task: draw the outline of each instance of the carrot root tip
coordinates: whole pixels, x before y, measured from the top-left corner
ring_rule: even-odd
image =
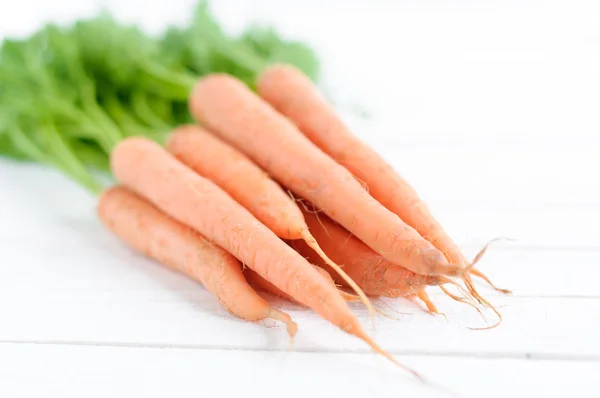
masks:
[[[368,336],[364,330],[358,330],[360,331],[355,331],[355,335],[363,340],[377,353],[383,356],[397,366],[408,372],[416,378],[420,382],[426,385],[439,391],[445,392],[453,396],[458,397],[458,395],[444,387],[436,384],[432,382],[426,378],[421,374],[415,370],[407,366],[402,364],[394,358],[392,354],[384,350],[369,336]]]
[[[323,251],[316,240],[306,228],[302,233],[301,237],[311,249],[313,249],[325,262],[328,265],[342,277],[360,298],[369,311],[369,318],[372,324],[374,322],[375,314],[375,310],[371,302],[363,291],[350,276],[347,275],[338,264],[331,260]]]
[[[425,304],[429,312],[433,314],[439,314],[439,311],[427,293],[424,290],[417,293],[417,297]]]
[[[291,345],[293,342],[294,338],[297,334],[298,328],[297,324],[293,321],[289,315],[280,311],[275,309],[271,309],[269,316],[269,318],[280,321],[286,325],[287,331],[291,339]]]
[[[482,279],[491,287],[495,290],[501,293],[506,295],[514,293],[510,290],[497,287],[484,273],[479,270],[475,268],[471,268],[469,272],[473,275]]]

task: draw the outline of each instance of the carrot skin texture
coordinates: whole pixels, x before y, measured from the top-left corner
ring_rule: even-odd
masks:
[[[369,296],[402,297],[422,291],[426,286],[435,284],[435,277],[426,276],[415,273],[401,266],[393,264],[375,252],[345,229],[324,215],[304,210],[304,216],[310,230],[324,250],[333,260],[343,265],[345,271]],[[311,262],[327,270],[326,265],[308,248],[304,242],[292,242],[294,248]],[[336,283],[344,285],[344,281],[332,274]]]
[[[310,201],[372,248],[390,261],[401,264],[417,273],[426,274],[449,274],[456,271],[455,266],[448,263],[443,254],[398,217],[380,204],[368,194],[349,171],[340,165],[310,142],[290,121],[276,111],[240,81],[226,74],[213,74],[204,77],[197,83],[190,97],[189,107],[194,118],[244,153],[268,172],[283,185]]]
[[[263,278],[254,271],[248,268],[244,269],[244,275],[246,276],[246,280],[250,283],[251,286],[255,286],[262,290],[266,291],[277,296],[287,299],[301,305],[303,305],[288,294],[282,291],[275,286],[271,283]],[[333,286],[335,286],[335,282],[329,273],[320,267],[314,266],[315,268],[322,276],[324,278]],[[353,295],[348,295],[347,293],[340,291],[340,293],[347,301],[347,297],[352,297],[353,302],[358,297]]]
[[[194,125],[186,125],[178,128],[170,136],[166,145],[168,150],[184,164],[215,183],[282,239],[301,239],[312,245],[312,249],[323,255],[317,243],[311,235],[301,212],[295,201],[273,180],[259,167],[239,151],[215,136],[206,130]],[[360,289],[353,280],[346,275],[342,275],[345,280],[359,295],[373,316],[374,310],[366,295]],[[325,256],[324,259],[337,273],[344,274],[340,267]]]
[[[394,213],[442,252],[448,261],[455,266],[447,275],[451,276],[460,275],[469,288],[470,294],[482,302],[486,302],[475,289],[470,276],[472,275],[480,277],[496,290],[504,294],[511,294],[509,290],[496,287],[485,274],[473,267],[478,260],[467,261],[460,249],[431,213],[428,207],[409,183],[405,180],[377,153],[352,133],[312,82],[298,69],[291,65],[274,65],[264,71],[258,79],[257,88],[260,96],[277,110],[288,118],[318,147],[350,171],[378,202]]]
[[[244,279],[240,262],[222,249],[210,243],[199,234],[166,215],[136,194],[119,186],[107,189],[100,197],[97,211],[100,219],[112,232],[132,248],[157,261],[203,284],[207,290],[216,296],[223,307],[238,317],[252,321],[262,320],[270,316],[271,309],[268,303],[257,294]]]
[[[166,146],[169,151],[183,163],[201,175],[211,180],[231,196],[278,236],[283,239],[300,239],[302,230],[305,226],[301,213],[297,206],[282,188],[261,169],[243,154],[203,128],[196,125],[184,125],[175,129],[168,139]],[[291,231],[290,226],[297,227]]]
[[[300,303],[291,296],[280,289],[262,277],[257,273],[250,268],[246,268],[243,272],[249,284],[257,289],[262,290],[275,295],[289,300],[302,305],[301,303]]]
[[[277,65],[266,69],[258,80],[258,90],[261,97],[289,119],[318,147],[346,168],[361,181],[367,185],[370,195],[412,227],[422,236],[443,252],[451,263],[464,266],[465,261],[460,250],[431,213],[426,205],[419,197],[416,192],[380,155],[354,135],[343,122],[334,109],[305,75],[295,67],[286,65]]]
[[[132,137],[121,141],[111,154],[111,168],[117,180],[144,197],[170,216],[194,229],[229,253],[270,282],[339,327],[366,340],[368,337],[335,288],[329,285],[309,263],[211,181],[195,173],[155,142],[141,137]]]

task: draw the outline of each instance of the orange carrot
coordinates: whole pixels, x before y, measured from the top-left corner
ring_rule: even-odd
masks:
[[[313,235],[329,256],[343,266],[346,271],[361,287],[368,295],[390,297],[394,298],[401,297],[407,298],[413,296],[423,302],[431,313],[440,313],[425,291],[427,286],[438,286],[447,295],[454,300],[472,306],[481,314],[480,310],[467,298],[458,296],[446,289],[444,285],[451,284],[458,288],[461,293],[468,297],[471,295],[453,280],[444,276],[426,276],[415,273],[399,265],[393,264],[380,256],[342,227],[324,215],[303,206],[303,212],[308,225]],[[291,245],[302,255],[310,261],[325,269],[328,267],[301,241],[291,241]],[[339,279],[335,281],[344,286],[344,281]]]
[[[437,308],[428,295],[425,290],[423,290],[417,293],[417,297],[425,304],[428,310],[432,313],[439,313],[439,312]]]
[[[275,65],[264,71],[258,82],[258,90],[261,97],[289,119],[317,146],[346,168],[359,180],[366,185],[371,196],[395,214],[441,251],[451,263],[461,265],[467,264],[461,251],[430,212],[427,206],[419,197],[414,189],[377,153],[352,133],[308,77],[291,65]],[[473,274],[482,277],[492,285],[482,272],[474,269]],[[496,289],[506,293],[504,289]]]
[[[382,206],[367,193],[349,171],[315,146],[288,120],[255,94],[239,80],[224,74],[212,74],[201,78],[192,92],[189,103],[190,110],[195,119],[248,156],[285,186],[311,202],[391,262],[400,264],[417,273],[424,274],[456,274],[461,272],[461,265],[449,264],[443,254],[397,216]]]
[[[306,208],[303,211],[305,219],[313,235],[325,252],[336,262],[343,265],[345,271],[363,290],[367,294],[372,296],[401,297],[411,294],[417,294],[429,285],[437,285],[447,281],[438,277],[417,274],[399,265],[393,264],[374,251],[338,224],[334,222],[325,215],[317,213]],[[327,270],[327,266],[302,242],[291,242],[292,246],[311,262]],[[333,279],[338,283],[344,285],[344,281],[339,279],[334,273]]]
[[[282,239],[300,239],[307,229],[302,222],[298,223],[298,219],[302,220],[302,215],[298,207],[278,184],[243,154],[200,126],[190,124],[177,127],[170,135],[165,146],[177,159],[199,174],[209,179],[221,188]]]
[[[231,313],[246,320],[255,321],[270,318],[284,322],[291,337],[296,334],[297,326],[288,315],[273,308],[250,287],[244,278],[241,265],[233,256],[209,242],[199,234],[161,212],[151,204],[134,193],[122,187],[117,186],[104,191],[100,196],[97,211],[100,219],[112,232],[132,248],[155,260],[203,284],[207,290],[216,296],[222,306]]]
[[[167,142],[167,149],[183,163],[221,188],[282,239],[302,239],[334,270],[339,274],[342,278],[361,298],[368,308],[372,317],[374,316],[374,309],[368,298],[356,283],[336,264],[328,258],[311,235],[300,210],[292,198],[261,169],[243,154],[201,127],[194,125],[184,125],[174,130]]]
[[[131,137],[121,141],[111,153],[110,162],[112,171],[117,180],[144,197],[163,211],[180,222],[194,229],[213,242],[227,251],[274,285],[345,331],[365,341],[374,350],[401,366],[391,355],[379,347],[372,338],[368,336],[358,319],[354,316],[337,290],[332,286],[303,258],[216,185],[184,165],[157,143],[141,137]],[[417,377],[423,379],[415,371],[407,369]]]
[[[243,271],[246,278],[251,285],[260,289],[280,297],[284,298],[302,305],[302,303],[300,303],[288,294],[282,291],[268,281],[261,277],[254,271],[248,268]],[[320,267],[314,266],[317,271],[332,285],[335,286],[335,283],[330,274]],[[341,296],[347,301],[356,301],[360,299],[357,296],[340,291]]]

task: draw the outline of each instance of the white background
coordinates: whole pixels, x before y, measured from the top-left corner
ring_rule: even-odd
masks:
[[[450,318],[430,317],[407,301],[385,301],[404,313],[399,321],[381,318],[369,328],[374,337],[400,360],[466,397],[574,396],[593,397],[600,395],[600,182],[600,4],[595,1],[269,1],[213,0],[213,10],[232,32],[254,19],[274,23],[285,33],[308,41],[318,49],[325,67],[323,83],[357,133],[382,153],[418,190],[466,253],[473,254],[485,240],[508,235],[517,241],[496,245],[480,264],[498,284],[516,291],[510,298],[481,288],[502,309],[504,324],[491,331],[470,331],[464,326],[482,326],[476,314],[431,290],[432,296]],[[94,199],[52,170],[0,160],[0,397],[260,396],[435,397],[444,395],[422,386],[310,312],[281,302],[301,327],[293,350],[288,352],[286,332],[280,326],[245,323],[226,314],[203,288],[128,250],[100,226],[94,215]],[[120,19],[139,22],[150,31],[159,31],[165,24],[185,20],[193,1],[0,1],[0,35],[24,35],[37,28],[44,20],[68,21],[77,16],[93,14],[101,4],[109,6]],[[356,107],[367,108],[373,119],[366,121],[354,116]],[[367,323],[364,311],[357,305],[354,310]]]

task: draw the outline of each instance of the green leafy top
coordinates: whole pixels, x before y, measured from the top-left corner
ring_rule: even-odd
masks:
[[[162,144],[167,133],[175,126],[192,121],[187,109],[187,96],[197,77],[214,72],[222,72],[234,75],[253,88],[258,73],[271,63],[288,63],[296,65],[315,81],[318,76],[318,63],[315,53],[303,43],[285,40],[271,27],[252,26],[237,37],[229,36],[210,12],[207,1],[200,1],[189,23],[183,26],[171,26],[159,37],[149,36],[136,26],[120,23],[106,11],[93,18],[78,20],[68,26],[46,25],[24,40],[5,39],[0,49],[0,155],[20,160],[39,162],[57,168],[93,192],[98,192],[102,186],[92,172],[108,172],[108,153],[125,136],[144,135]]]

